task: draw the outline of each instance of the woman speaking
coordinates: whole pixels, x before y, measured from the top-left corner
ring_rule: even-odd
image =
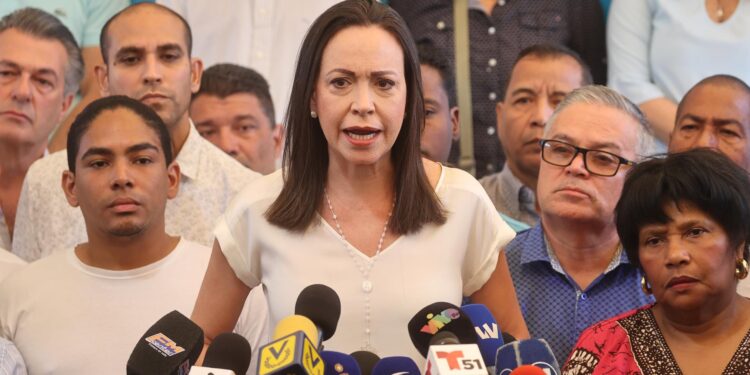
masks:
[[[750,181],[746,172],[723,155],[706,149],[699,149],[641,163],[632,169],[624,185],[616,216],[618,232],[631,262],[641,267],[644,275],[641,283],[645,293],[653,293],[657,303],[594,325],[582,333],[576,346],[563,369],[563,374],[722,374],[729,375],[750,374],[750,301],[736,293],[737,281],[748,276],[748,245],[750,241]]]
[[[302,43],[287,115],[287,133],[282,170],[254,182],[238,195],[216,227],[214,252],[192,317],[204,330],[208,339],[233,328],[250,288],[262,286],[268,299],[272,325],[293,312],[298,292],[311,283],[330,285],[341,297],[341,316],[336,334],[325,344],[327,348],[344,352],[368,350],[380,355],[404,355],[421,358],[408,337],[407,323],[414,313],[432,302],[443,301],[460,304],[463,295],[488,306],[504,331],[520,337],[528,336],[501,248],[515,235],[501,220],[479,184],[469,174],[420,158],[419,142],[424,113],[419,67],[415,45],[403,20],[392,10],[374,1],[348,0],[331,7],[314,22]]]

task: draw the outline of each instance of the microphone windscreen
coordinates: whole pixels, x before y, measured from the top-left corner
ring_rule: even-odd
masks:
[[[362,375],[371,375],[373,369],[375,365],[380,359],[377,355],[369,351],[357,351],[350,354],[355,359],[359,366]]]
[[[460,342],[455,334],[451,332],[447,331],[440,331],[431,338],[429,342],[429,346],[438,345],[449,345],[460,344]]]
[[[312,343],[318,343],[318,332],[314,323],[306,317],[301,315],[292,315],[284,318],[279,321],[274,330],[273,336],[273,340],[276,340],[291,334],[297,331],[302,331]]]
[[[372,375],[392,375],[396,374],[403,375],[420,375],[421,373],[416,363],[410,357],[400,356],[392,356],[383,358],[376,363],[372,371]]]
[[[494,317],[487,307],[481,304],[468,304],[461,307],[461,311],[469,318],[473,325],[478,338],[478,345],[486,366],[495,366],[495,359],[498,348],[504,344],[499,327]]]
[[[341,311],[341,303],[338,295],[334,290],[327,286],[320,284],[313,284],[303,289],[300,293],[296,302],[295,309],[295,314],[304,316],[308,318],[321,330],[322,334],[321,340],[323,341],[332,337],[336,330]]]
[[[542,368],[531,365],[523,365],[511,371],[510,375],[547,375],[543,369]]]
[[[515,369],[523,365],[530,365],[538,367],[553,375],[560,374],[560,367],[549,346],[545,340],[541,339],[528,339],[512,342],[504,345],[498,349],[497,353],[495,366],[497,375],[508,375]]]
[[[206,352],[203,367],[208,367],[231,370],[236,374],[245,374],[249,367],[251,360],[251,348],[249,342],[241,335],[234,333],[223,333],[216,336]]]
[[[506,344],[512,342],[517,341],[517,340],[514,336],[509,333],[505,332],[501,332],[502,337],[504,344]]]
[[[474,327],[470,320],[462,313],[458,307],[450,303],[444,302],[436,302],[425,307],[415,314],[408,324],[408,331],[413,344],[420,353],[426,357],[429,349],[429,345],[430,341],[434,335],[443,330],[451,332],[456,335],[460,342],[464,344],[476,344],[478,340]]]
[[[361,370],[356,360],[351,355],[334,351],[323,351],[319,353],[325,366],[325,371],[324,375],[361,375]]]
[[[172,311],[161,318],[149,328],[136,344],[128,360],[126,370],[127,375],[156,374],[187,374],[191,366],[195,363],[203,348],[204,336],[201,328],[189,319],[177,311]]]

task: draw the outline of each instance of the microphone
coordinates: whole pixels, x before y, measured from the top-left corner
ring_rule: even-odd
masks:
[[[445,345],[460,344],[460,342],[455,334],[451,332],[447,331],[437,332],[437,334],[431,338],[429,342],[429,346],[440,345]]]
[[[321,284],[314,284],[302,289],[295,305],[295,315],[282,319],[275,328],[274,335],[274,341],[261,348],[258,363],[258,375],[275,374],[308,374],[323,375],[325,371],[325,365],[316,348],[320,346],[321,342],[331,337],[335,332],[341,312],[340,300],[337,294],[331,288]]]
[[[306,317],[301,315],[291,315],[280,320],[274,330],[273,336],[273,340],[276,340],[292,333],[300,329],[311,342],[318,342],[318,331],[314,323]]]
[[[260,348],[258,363],[258,375],[275,374],[307,374],[324,375],[325,365],[318,352],[313,342],[308,335],[317,340],[318,336],[318,331],[312,320],[300,315],[293,315],[279,321],[274,331],[273,341]]]
[[[467,344],[476,344],[478,339],[471,321],[461,311],[458,307],[450,303],[444,302],[437,302],[427,306],[419,311],[414,316],[408,323],[408,331],[413,344],[420,353],[426,357],[429,349],[429,343],[433,336],[442,331],[452,332],[457,338],[460,343]]]
[[[193,366],[190,371],[190,375],[241,375],[246,374],[250,364],[251,358],[251,347],[247,340],[242,336],[235,333],[222,333],[216,337],[208,348],[203,362],[203,366]]]
[[[362,375],[371,375],[374,366],[380,359],[377,355],[369,351],[360,350],[362,351],[356,351],[351,353],[351,355],[357,363]]]
[[[542,369],[546,375],[560,375],[560,367],[549,346],[545,340],[541,339],[526,339],[528,340],[515,341],[504,345],[498,349],[496,359],[496,375],[510,375],[516,369],[524,365],[530,365]]]
[[[422,375],[417,365],[410,357],[400,356],[392,356],[383,358],[376,363],[372,371],[372,375]]]
[[[310,319],[316,325],[319,335],[319,341],[315,339],[316,346],[320,347],[320,343],[332,337],[336,330],[341,313],[341,303],[338,295],[334,290],[327,286],[320,284],[313,284],[303,289],[299,295],[295,305],[295,314],[304,316]]]
[[[477,343],[483,358],[485,364],[490,367],[495,366],[496,355],[497,351],[504,343],[497,323],[492,314],[486,306],[481,304],[469,304],[461,307],[461,311],[469,318],[479,339]]]
[[[126,374],[131,375],[162,374],[187,375],[192,364],[196,362],[202,350],[204,341],[203,331],[191,320],[175,310],[167,314],[161,318],[149,328],[136,344],[128,360],[126,367]]]
[[[436,374],[465,374],[478,375],[487,374],[488,371],[483,362],[478,346],[475,344],[461,344],[457,336],[449,331],[441,331],[434,335],[430,342],[425,373],[429,375]]]
[[[344,353],[333,351],[323,351],[319,353],[325,365],[325,375],[361,375],[360,367],[354,357]]]
[[[510,375],[550,375],[546,372],[541,368],[531,365],[523,365],[511,371]]]

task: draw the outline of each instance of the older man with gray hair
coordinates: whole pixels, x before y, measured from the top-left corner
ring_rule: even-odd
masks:
[[[14,231],[17,207],[24,179],[32,163],[46,154],[48,135],[62,119],[69,108],[83,75],[83,63],[81,51],[70,31],[53,15],[34,8],[23,8],[0,18],[0,248],[10,249]]]
[[[505,249],[511,273],[523,313],[532,336],[546,338],[559,361],[564,361],[581,332],[593,323],[651,302],[652,298],[641,291],[639,286],[640,274],[637,268],[629,263],[620,243],[614,222],[614,209],[619,198],[627,170],[652,150],[653,140],[648,124],[638,107],[616,92],[603,86],[585,86],[570,93],[559,105],[546,125],[541,143],[542,157],[537,188],[537,200],[540,210],[540,223],[528,230],[520,233]]]

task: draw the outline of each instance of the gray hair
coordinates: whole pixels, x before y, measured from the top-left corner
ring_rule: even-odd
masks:
[[[0,21],[0,33],[10,29],[16,29],[22,32],[41,39],[52,40],[60,42],[66,50],[68,57],[68,62],[64,74],[64,95],[73,94],[77,92],[84,73],[84,65],[81,51],[74,37],[68,28],[59,20],[54,16],[42,10],[34,8],[26,7],[15,11],[3,17]],[[46,56],[39,56],[42,60]]]
[[[637,136],[636,153],[637,161],[645,158],[655,152],[655,139],[650,125],[641,111],[638,106],[619,93],[607,87],[599,85],[589,85],[576,89],[568,94],[564,99],[557,107],[547,122],[544,132],[544,137],[546,137],[551,126],[556,120],[560,113],[573,104],[580,103],[599,105],[619,110],[633,119],[639,124]]]

